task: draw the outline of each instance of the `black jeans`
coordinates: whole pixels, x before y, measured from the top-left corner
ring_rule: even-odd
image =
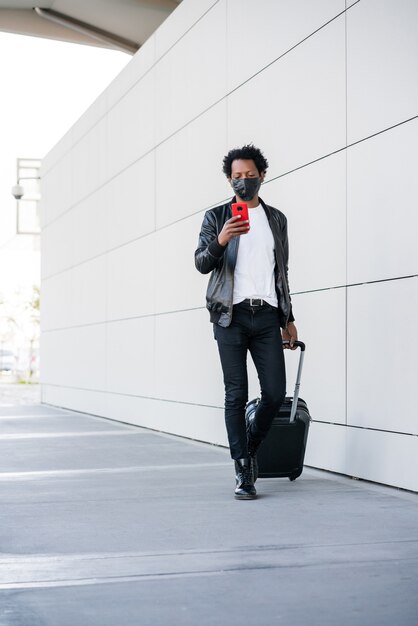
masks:
[[[233,306],[232,324],[225,328],[214,323],[214,336],[217,341],[223,372],[225,388],[225,420],[231,455],[233,459],[248,457],[245,417],[245,405],[248,399],[247,350],[249,350],[256,368],[261,388],[261,400],[258,406],[255,417],[256,431],[251,431],[252,437],[257,440],[264,439],[267,434],[273,420],[284,399],[286,391],[286,380],[284,356],[280,327],[278,309],[267,304],[257,307],[253,307],[243,302]]]

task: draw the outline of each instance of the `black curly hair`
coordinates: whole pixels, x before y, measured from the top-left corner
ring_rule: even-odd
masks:
[[[232,162],[238,159],[253,160],[254,163],[260,175],[268,169],[268,162],[261,151],[252,144],[248,144],[240,148],[235,148],[229,151],[223,160],[223,173],[229,178],[231,178],[232,168]]]

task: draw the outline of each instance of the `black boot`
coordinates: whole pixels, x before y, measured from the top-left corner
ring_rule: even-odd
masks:
[[[251,424],[253,420],[249,419],[248,415],[246,415],[246,422],[247,442],[248,452],[251,460],[253,473],[253,479],[255,484],[258,477],[258,466],[256,453],[263,440],[254,438],[251,434]]]
[[[257,451],[261,443],[261,440],[255,440],[248,434],[248,452],[251,460],[252,466],[253,476],[254,484],[258,477]]]
[[[235,499],[254,499],[256,496],[256,490],[254,486],[253,469],[251,458],[242,458],[234,461],[236,474],[236,480]]]

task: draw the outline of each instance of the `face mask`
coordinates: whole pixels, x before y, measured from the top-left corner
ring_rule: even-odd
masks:
[[[233,189],[238,196],[244,201],[248,201],[252,200],[259,190],[261,185],[261,178],[257,177],[258,178],[249,178],[231,179],[231,184]]]

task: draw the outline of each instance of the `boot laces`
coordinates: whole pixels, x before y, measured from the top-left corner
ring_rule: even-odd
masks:
[[[250,464],[249,466],[240,467],[239,476],[241,484],[247,484],[252,482],[252,468]]]

